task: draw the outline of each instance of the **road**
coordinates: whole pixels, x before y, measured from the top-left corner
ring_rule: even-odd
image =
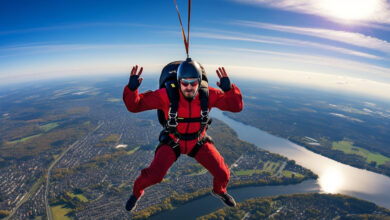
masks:
[[[10,219],[16,212],[19,207],[26,201],[28,200],[33,193],[33,192],[30,191],[28,192],[24,195],[22,197],[19,201],[16,206],[7,217],[6,220]]]
[[[52,215],[48,201],[48,194],[50,182],[50,177],[52,169],[61,158],[70,150],[81,141],[79,140],[77,141],[71,145],[57,157],[55,161],[50,165],[48,169],[46,182],[45,195],[45,205],[46,209],[47,217],[48,220],[53,220]],[[89,135],[93,133],[98,129],[104,124],[104,122],[100,124],[95,128],[95,129],[83,138],[84,141]]]
[[[48,197],[48,188],[51,171],[55,164],[71,149],[79,142],[77,141],[71,145],[63,152],[62,152],[60,156],[56,158],[56,160],[49,166],[47,176],[46,182],[45,199],[46,210],[48,218],[48,219],[52,219],[50,208],[48,204],[47,195]],[[34,192],[34,187],[31,187],[33,188],[24,195],[22,197],[18,203],[12,211],[7,217],[6,220],[10,219],[16,212],[19,208],[22,205],[27,201],[28,201],[32,194],[33,196]]]
[[[49,204],[48,203],[48,192],[50,181],[50,177],[52,169],[61,158],[71,149],[77,144],[78,144],[79,141],[77,141],[71,145],[57,157],[55,161],[50,165],[48,169],[46,182],[45,193],[45,202],[47,217],[47,219],[51,220],[52,219],[52,215]]]

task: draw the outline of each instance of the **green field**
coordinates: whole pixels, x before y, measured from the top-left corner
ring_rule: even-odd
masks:
[[[88,199],[82,194],[78,194],[70,193],[70,196],[74,198],[75,197],[79,198],[80,200],[80,201],[84,202],[88,202]]]
[[[45,131],[43,132],[47,132],[59,126],[59,123],[53,122],[55,123],[50,123],[43,125],[39,126],[40,128],[41,129]]]
[[[40,136],[44,134],[42,133],[38,134],[25,137],[11,141],[8,141],[9,144],[14,144],[26,141]],[[47,132],[59,126],[59,124],[57,123],[49,123],[38,127],[41,129],[45,132]]]
[[[64,206],[62,205],[59,205],[51,207],[51,210],[53,217],[54,220],[71,220],[71,218],[67,217],[66,214],[73,210],[71,209],[62,207]]]
[[[283,176],[288,178],[292,178],[292,176],[293,172],[295,176],[294,178],[297,179],[304,178],[304,175],[300,174],[301,173],[297,173],[287,170],[283,170],[282,172]]]
[[[383,164],[387,163],[385,162],[390,162],[390,158],[378,153],[373,153],[367,150],[353,145],[353,142],[345,141],[341,141],[337,142],[333,142],[332,145],[332,150],[338,150],[342,151],[346,154],[352,154],[359,155],[365,158],[367,163],[376,162],[376,166]]]
[[[264,163],[263,169],[253,169],[243,170],[245,169],[234,171],[234,174],[238,176],[242,176],[247,175],[245,176],[250,176],[254,174],[260,174],[264,172],[268,172],[272,174],[270,175],[274,175],[277,171],[280,166],[280,164],[281,163],[268,161]]]
[[[38,137],[42,135],[42,133],[40,134],[33,135],[18,139],[13,141],[10,141],[7,143],[12,144],[23,142],[33,138]]]
[[[254,169],[252,170],[240,170],[234,171],[234,174],[238,176],[252,176],[254,174],[260,174],[266,171],[262,170]]]
[[[265,163],[263,169],[264,170],[269,172],[273,174],[276,172],[280,165],[280,163],[268,161],[266,162]]]
[[[132,154],[140,148],[139,146],[127,152],[128,155],[131,155]]]

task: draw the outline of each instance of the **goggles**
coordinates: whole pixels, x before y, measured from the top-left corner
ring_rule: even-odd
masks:
[[[190,83],[192,87],[193,87],[197,86],[199,82],[198,79],[194,79],[190,80],[186,79],[181,79],[180,81],[181,85],[184,85],[182,86],[187,87]]]

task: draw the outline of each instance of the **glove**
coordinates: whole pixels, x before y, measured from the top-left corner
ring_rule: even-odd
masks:
[[[225,92],[229,91],[232,87],[230,80],[228,77],[222,77],[220,80],[220,82],[219,87]]]
[[[128,87],[131,91],[135,91],[140,86],[139,77],[138,75],[131,75],[129,79]]]

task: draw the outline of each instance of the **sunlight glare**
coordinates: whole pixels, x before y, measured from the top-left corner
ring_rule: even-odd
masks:
[[[340,172],[334,168],[331,168],[327,170],[321,175],[320,174],[319,183],[320,185],[322,190],[327,193],[338,193],[343,183],[343,179]]]
[[[346,20],[361,20],[368,19],[374,15],[380,8],[381,4],[381,0],[321,0],[319,3],[320,9],[329,14],[329,16]]]

